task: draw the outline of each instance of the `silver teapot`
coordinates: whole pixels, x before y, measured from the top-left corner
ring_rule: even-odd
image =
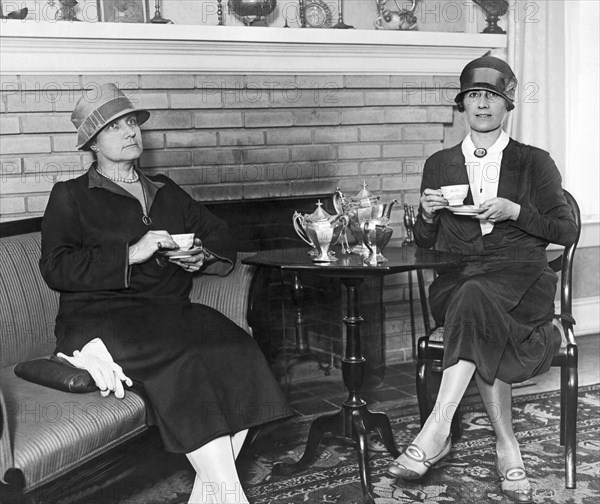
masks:
[[[323,210],[320,199],[317,203],[317,209],[311,214],[302,214],[295,212],[293,216],[293,224],[297,234],[312,248],[310,252],[313,262],[334,262],[338,260],[330,249],[334,245],[338,242],[341,234],[345,229],[348,223],[348,218],[345,214],[337,215],[331,215]]]
[[[389,218],[383,217],[377,218],[367,219],[360,221],[360,230],[363,243],[369,252],[364,259],[364,264],[375,266],[388,260],[381,253],[389,242],[394,229],[389,226]]]
[[[333,202],[335,210],[339,214],[343,213],[347,214],[351,212],[365,211],[364,209],[370,208],[379,198],[378,196],[374,196],[366,187],[367,186],[366,182],[363,182],[363,186],[359,192],[354,196],[348,197],[341,191],[339,187],[336,190],[333,196]]]
[[[368,255],[369,251],[364,243],[360,226],[361,221],[374,218],[385,218],[389,220],[392,208],[398,201],[395,199],[388,203],[380,203],[380,196],[376,196],[366,188],[366,182],[363,182],[363,187],[355,196],[348,198],[338,187],[333,197],[333,203],[337,213],[347,215],[349,218],[348,228],[358,244],[351,248],[348,241],[347,231],[342,238],[343,250],[346,253],[354,253],[364,255]]]

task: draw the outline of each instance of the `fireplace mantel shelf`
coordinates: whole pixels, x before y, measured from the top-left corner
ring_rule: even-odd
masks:
[[[506,35],[495,34],[353,30],[292,29],[263,27],[216,26],[49,22],[37,23],[3,19],[0,23],[0,49],[2,73],[6,75],[34,74],[131,73],[257,73],[374,75],[378,74],[449,75],[458,73],[465,62],[490,49],[506,48]]]

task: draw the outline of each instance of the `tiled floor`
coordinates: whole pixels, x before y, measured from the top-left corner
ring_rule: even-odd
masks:
[[[297,412],[304,415],[316,415],[338,409],[348,395],[343,384],[341,369],[332,369],[330,376],[320,375],[309,380],[295,379],[293,368],[289,378],[288,395],[290,403]],[[400,401],[414,399],[416,404],[415,375],[415,365],[411,362],[387,366],[383,380],[372,379],[368,380],[360,393],[368,404],[396,400]],[[600,353],[600,335],[590,335],[577,337],[579,353],[579,386],[600,383],[600,368],[598,364]],[[551,368],[547,373],[513,387],[513,395],[519,395],[558,389],[560,385],[560,368]],[[316,364],[309,362],[298,365],[312,366],[316,369]],[[477,393],[476,388],[472,386],[467,393]]]

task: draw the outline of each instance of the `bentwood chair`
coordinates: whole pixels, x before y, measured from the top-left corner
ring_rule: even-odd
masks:
[[[572,209],[578,229],[576,241],[563,250],[561,255],[549,262],[549,266],[556,272],[561,274],[560,294],[561,298],[560,313],[555,314],[553,322],[561,333],[562,343],[551,364],[561,368],[561,380],[560,384],[561,396],[560,445],[565,447],[565,487],[571,489],[576,487],[576,425],[578,386],[578,352],[573,330],[575,323],[572,313],[572,278],[573,260],[581,229],[580,211],[577,202],[569,192],[564,191],[565,196]],[[430,333],[420,338],[418,344],[416,381],[421,423],[424,423],[433,407],[436,394],[433,373],[441,373],[444,353],[443,336],[443,327],[437,327]],[[461,436],[460,410],[458,410],[452,422],[452,434],[455,439]],[[424,287],[422,277],[418,277],[419,285],[423,299]],[[424,318],[429,319],[427,303],[423,303]]]

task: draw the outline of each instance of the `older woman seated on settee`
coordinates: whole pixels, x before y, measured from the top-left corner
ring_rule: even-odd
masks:
[[[96,160],[84,176],[54,185],[42,224],[41,273],[50,287],[60,292],[60,302],[55,331],[57,355],[74,365],[88,370],[104,397],[111,393],[123,398],[127,387],[140,387],[148,401],[166,451],[186,454],[197,474],[190,502],[205,502],[205,486],[217,482],[224,495],[212,495],[216,502],[248,502],[239,482],[234,462],[249,428],[288,416],[286,401],[258,346],[246,332],[215,309],[188,301],[194,272],[228,274],[236,255],[228,247],[228,237],[216,218],[196,204],[187,193],[164,175],[146,176],[135,165],[143,150],[140,125],[149,119],[149,111],[137,109],[114,84],[102,85],[100,99],[91,102],[82,97],[71,116],[78,133],[78,149],[93,151]],[[172,237],[191,233],[196,237],[187,252]],[[251,404],[254,413],[251,418],[242,414]],[[207,404],[215,414],[207,415]],[[240,489],[234,493],[223,490]]]

